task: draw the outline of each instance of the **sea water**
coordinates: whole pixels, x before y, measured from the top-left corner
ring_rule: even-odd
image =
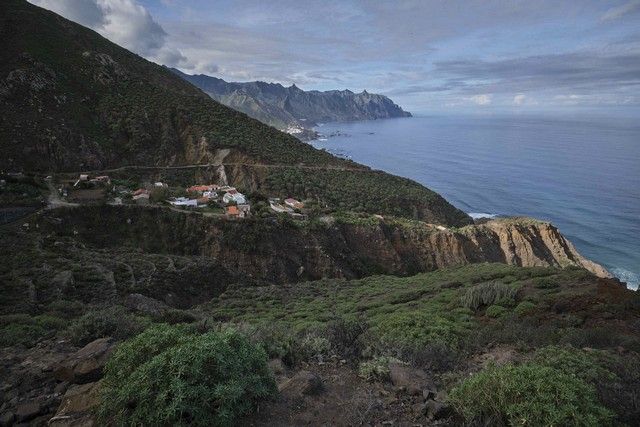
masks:
[[[438,192],[454,205],[474,217],[489,216],[528,216],[550,221],[572,241],[581,254],[601,264],[632,288],[637,288],[640,281],[640,122],[621,119],[569,119],[516,116],[425,116],[421,117],[345,123],[328,123],[316,128],[324,136],[310,143],[316,147],[390,173],[410,178]]]

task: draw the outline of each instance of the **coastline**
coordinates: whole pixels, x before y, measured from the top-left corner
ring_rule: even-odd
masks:
[[[640,226],[633,218],[634,205],[629,205],[631,198],[606,202],[613,192],[586,192],[587,188],[601,189],[603,182],[588,184],[589,174],[581,174],[582,170],[558,164],[558,159],[570,158],[572,152],[567,150],[565,158],[563,144],[556,144],[551,131],[558,130],[572,138],[563,143],[570,146],[581,142],[582,133],[597,133],[599,128],[608,137],[612,131],[611,125],[600,127],[595,122],[586,129],[581,122],[572,122],[560,119],[551,122],[538,118],[490,118],[418,117],[411,121],[385,120],[342,123],[328,123],[314,129],[327,136],[308,142],[313,146],[344,158],[348,158],[371,167],[412,179],[433,189],[475,219],[483,217],[524,216],[550,221],[558,226],[584,257],[601,265],[614,276],[627,284],[630,289],[637,289],[640,282],[640,271],[634,270],[634,260],[640,259],[640,250],[637,243],[629,237],[631,230]],[[459,139],[458,127],[469,132],[469,128],[481,138],[489,128],[489,138],[498,140],[498,144],[476,143],[469,149],[468,139]],[[510,142],[514,128],[518,130],[517,136],[526,142],[518,144],[518,149],[536,162],[523,171]],[[529,147],[526,143],[528,138],[536,137],[540,126],[550,136]],[[598,163],[600,159],[587,156],[596,149],[589,145],[582,150],[584,161]],[[529,127],[535,129],[531,136],[521,130]],[[496,124],[508,126],[504,130],[491,128]],[[629,127],[623,126],[620,133],[629,134]],[[617,223],[611,224],[607,218],[616,218]],[[576,175],[575,179],[568,176],[567,170]],[[611,179],[611,186],[615,184],[620,179]],[[612,155],[617,156],[617,150],[611,149]],[[548,180],[540,180],[540,176],[548,176]],[[421,122],[428,122],[424,131]],[[563,180],[556,185],[556,179]]]

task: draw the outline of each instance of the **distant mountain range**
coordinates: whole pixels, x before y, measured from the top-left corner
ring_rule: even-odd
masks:
[[[201,74],[197,75],[188,75],[176,69],[170,69],[176,74],[201,89],[215,100],[272,126],[306,140],[314,138],[317,134],[311,129],[319,123],[328,122],[378,119],[400,117],[411,117],[411,113],[405,111],[386,96],[366,92],[356,93],[349,90],[313,91],[304,91],[294,85],[287,87],[280,84],[259,81],[242,83],[232,82]]]

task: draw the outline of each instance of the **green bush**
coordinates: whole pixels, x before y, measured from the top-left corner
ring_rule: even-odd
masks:
[[[492,305],[487,308],[486,313],[487,317],[498,318],[504,316],[508,311],[506,308],[499,305]]]
[[[615,374],[604,366],[611,365],[611,359],[604,351],[594,350],[587,351],[569,346],[548,346],[537,350],[534,357],[534,361],[539,364],[553,368],[566,374],[575,376],[583,380],[596,385],[605,381],[612,381],[617,379]]]
[[[514,310],[515,313],[519,316],[524,316],[530,313],[535,310],[536,306],[533,302],[529,301],[523,301],[517,305]]]
[[[559,287],[559,285],[556,280],[553,279],[555,278],[547,277],[537,277],[533,279],[533,283],[536,288],[541,289],[551,289]]]
[[[574,375],[568,374],[560,370],[534,363],[517,366],[508,364],[500,367],[489,367],[464,381],[452,390],[449,397],[452,404],[468,423],[486,425],[559,426],[571,425],[590,426],[609,425],[614,415],[598,403],[595,389]]]
[[[397,359],[385,356],[379,356],[367,361],[361,362],[359,366],[359,376],[368,381],[384,381],[388,380],[390,371],[389,367],[389,363],[393,361],[396,362],[400,362]]]
[[[84,345],[98,338],[107,337],[112,337],[116,339],[125,339],[139,333],[149,325],[149,320],[141,317],[135,316],[127,311],[124,307],[117,306],[107,308],[89,312],[79,318],[74,320],[65,332],[74,344],[79,345]]]
[[[476,312],[481,306],[489,306],[494,304],[498,304],[508,306],[514,304],[517,291],[512,285],[496,282],[490,282],[477,285],[468,289],[463,296],[461,302],[463,306]]]
[[[55,316],[60,318],[69,319],[80,316],[85,311],[86,305],[79,301],[60,300],[56,300],[47,305],[45,309],[47,313]]]
[[[104,422],[111,422],[117,425],[182,425],[189,424],[207,426],[231,425],[241,416],[251,411],[259,401],[270,397],[276,393],[276,386],[267,366],[267,355],[261,347],[250,343],[247,338],[233,330],[197,334],[186,326],[157,325],[120,345],[106,366],[99,416]]]
[[[32,316],[25,314],[10,315],[0,316],[0,347],[16,345],[32,346],[38,341],[43,338],[51,336],[64,327],[66,323],[63,319],[47,315]]]

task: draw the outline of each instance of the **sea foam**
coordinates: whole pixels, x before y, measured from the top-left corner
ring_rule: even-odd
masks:
[[[471,212],[467,214],[472,218],[475,219],[485,218],[489,218],[492,219],[497,217],[499,215],[497,214],[485,213]]]
[[[640,283],[640,274],[630,271],[624,268],[619,267],[615,267],[610,269],[611,273],[615,276],[621,281],[626,283],[628,288],[634,290],[638,290]]]

